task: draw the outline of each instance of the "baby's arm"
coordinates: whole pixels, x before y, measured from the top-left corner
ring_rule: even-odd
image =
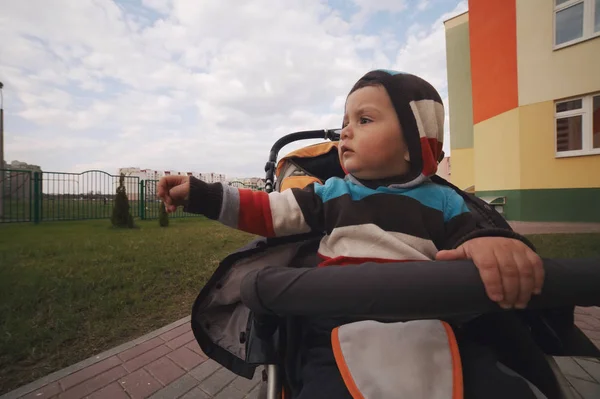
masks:
[[[477,225],[474,215],[470,211],[464,199],[457,193],[450,189],[446,191],[446,205],[444,210],[445,226],[445,236],[440,249],[454,249],[466,242],[475,238],[486,237],[494,237],[510,239],[515,239],[521,241],[526,245],[534,250],[533,245],[523,236],[511,230],[499,228],[482,228]]]
[[[188,202],[183,211],[202,214],[211,219],[216,220],[228,226],[244,231],[266,237],[283,236],[304,233],[314,230],[322,230],[322,200],[315,194],[312,184],[303,190],[297,189],[288,189],[281,193],[275,192],[269,193],[244,189],[240,189],[220,183],[209,184],[190,176],[190,192]]]
[[[470,212],[461,196],[453,192],[448,195],[447,208],[445,212],[449,217],[446,223],[446,241],[443,246],[447,250],[438,252],[436,260],[449,260],[472,259],[477,267],[489,297],[505,308],[525,308],[532,295],[540,293],[543,285],[544,275],[543,265],[540,259],[527,239],[516,233],[507,229],[485,229],[477,227],[474,217]]]

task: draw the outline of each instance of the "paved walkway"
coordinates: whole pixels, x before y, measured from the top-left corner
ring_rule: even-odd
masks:
[[[52,374],[0,397],[0,399],[30,399],[34,398],[71,399],[140,399],[144,398],[159,399],[236,399],[257,398],[261,373],[257,372],[254,379],[250,380],[237,376],[206,357],[199,348],[192,334],[188,317],[149,334]],[[600,359],[582,358],[556,358],[576,394],[577,399],[600,398]],[[577,308],[576,323],[593,341],[600,349],[600,307]]]

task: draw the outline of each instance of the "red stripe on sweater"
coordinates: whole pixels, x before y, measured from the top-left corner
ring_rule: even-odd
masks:
[[[275,235],[274,231],[271,211],[270,206],[269,197],[266,192],[249,190],[250,189],[239,189],[239,197],[240,201],[239,205],[238,224],[238,229],[265,237],[272,237]]]
[[[434,138],[430,138],[422,137],[420,140],[422,152],[423,168],[422,173],[426,176],[430,176],[436,173],[438,164],[438,159],[441,153],[443,147],[443,143],[439,142]]]
[[[324,261],[320,263],[319,262],[318,267],[335,266],[354,265],[366,263],[370,262],[377,263],[396,263],[413,262],[418,261],[413,259],[407,260],[389,259],[381,258],[368,258],[352,257],[340,256],[332,258],[319,254],[317,255]]]

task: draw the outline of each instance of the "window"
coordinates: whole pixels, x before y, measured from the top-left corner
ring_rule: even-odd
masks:
[[[574,156],[600,154],[600,93],[593,95],[572,99],[557,101],[555,105],[555,122],[556,156],[559,157]]]
[[[555,49],[565,47],[578,42],[600,35],[600,0],[554,0],[554,25],[555,29],[554,40]]]

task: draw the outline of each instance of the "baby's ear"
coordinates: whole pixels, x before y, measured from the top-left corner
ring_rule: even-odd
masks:
[[[410,162],[410,155],[408,150],[407,149],[404,153],[404,159],[408,162]]]

